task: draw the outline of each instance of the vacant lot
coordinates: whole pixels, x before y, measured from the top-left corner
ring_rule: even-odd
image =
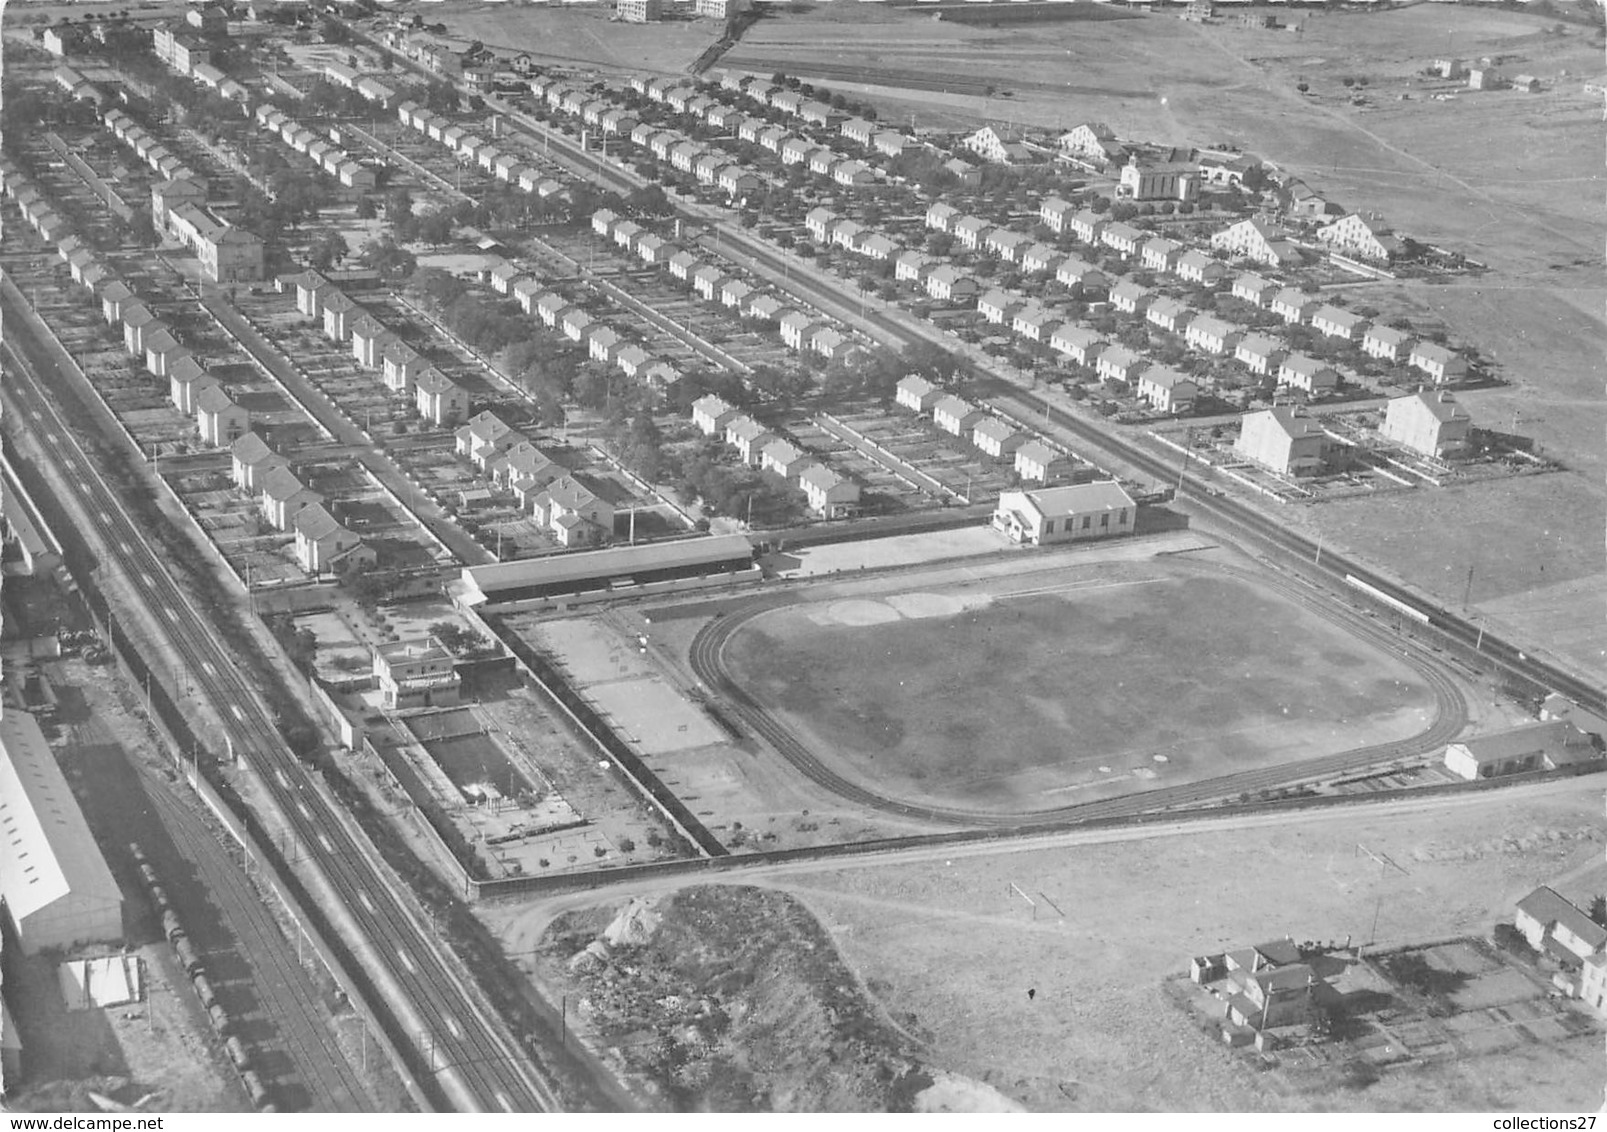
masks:
[[[1163,994],[1161,981],[1186,970],[1188,957],[1270,938],[1367,941],[1376,908],[1378,942],[1390,946],[1488,932],[1541,879],[1575,900],[1587,899],[1603,880],[1600,784],[1587,781],[1547,788],[1551,794],[1496,794],[1442,809],[1395,814],[1349,811],[1280,825],[975,858],[935,853],[928,862],[845,869],[774,879],[822,917],[849,963],[905,1027],[928,1037],[925,1060],[989,1082],[1035,1110],[1319,1110],[1437,1111],[1596,1108],[1602,1085],[1599,1037],[1511,1048],[1495,1056],[1424,1068],[1400,1067],[1366,1089],[1285,1093],[1243,1058],[1202,1034]],[[1404,866],[1383,880],[1358,843]],[[1013,882],[1038,900],[1037,916],[1009,889]]]
[[[1428,728],[1435,715],[1434,700],[1418,672],[1284,598],[1236,576],[1157,563],[1070,569],[1055,575],[868,598],[805,603],[761,614],[732,637],[723,658],[734,677],[847,772],[894,796],[1008,810],[1066,804],[1135,785],[1173,784],[1406,737]]]
[[[445,23],[451,35],[465,40],[479,40],[491,47],[528,52],[539,64],[639,71],[682,72],[717,39],[724,24],[716,20],[676,21],[648,24],[634,24],[611,21],[612,5],[592,7],[488,5],[478,0],[447,0],[449,2],[397,5],[419,11],[427,21]]]
[[[1302,521],[1322,531],[1331,546],[1350,549],[1455,608],[1460,608],[1472,569],[1471,608],[1490,617],[1490,627],[1532,647],[1560,655],[1569,666],[1601,676],[1607,673],[1603,634],[1601,535],[1604,523],[1602,501],[1579,476],[1560,473],[1438,489],[1388,493],[1333,502],[1299,513]]]

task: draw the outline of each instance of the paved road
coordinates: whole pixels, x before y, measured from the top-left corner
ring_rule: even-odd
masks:
[[[362,433],[361,428],[343,414],[331,400],[306,379],[281,350],[266,339],[244,315],[216,294],[203,291],[200,300],[205,309],[287,388],[306,411],[313,416],[339,443],[348,446],[362,465],[412,511],[416,518],[464,564],[475,565],[496,562],[495,556],[463,531],[428,497],[417,491],[399,466]]]
[[[99,520],[85,536],[106,569],[117,571],[155,622],[165,622],[165,642],[180,656],[204,697],[220,711],[233,751],[256,772],[307,863],[330,894],[322,913],[347,930],[343,940],[354,950],[354,975],[368,982],[367,998],[401,1047],[412,1049],[413,1067],[443,1101],[456,1108],[517,1111],[553,1111],[558,1107],[551,1078],[534,1064],[438,949],[439,939],[401,897],[378,864],[372,845],[352,832],[352,820],[286,746],[267,706],[228,648],[176,581],[42,390],[44,384],[63,390],[86,380],[69,359],[30,339],[27,354],[17,344],[28,335],[12,330],[3,346],[9,355],[5,395],[19,414],[58,451],[61,481],[84,513]],[[16,325],[30,326],[29,314],[13,292],[5,296]],[[567,1060],[560,1049],[543,1053]]]

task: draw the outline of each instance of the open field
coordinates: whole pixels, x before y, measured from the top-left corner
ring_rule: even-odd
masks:
[[[1488,932],[1538,880],[1578,902],[1607,887],[1598,783],[1576,781],[1420,804],[1391,813],[1351,809],[1174,836],[1155,832],[1073,835],[1093,843],[1011,852],[934,849],[906,862],[873,861],[814,871],[792,868],[741,879],[789,891],[820,918],[849,967],[901,1029],[921,1039],[921,1062],[984,1082],[1037,1111],[1363,1111],[1594,1110],[1602,1098],[1601,1038],[1547,1035],[1491,1056],[1471,1055],[1444,1065],[1394,1067],[1367,1088],[1304,1088],[1294,1074],[1258,1072],[1251,1060],[1204,1035],[1166,993],[1165,982],[1187,971],[1188,957],[1281,937],[1367,942],[1377,910],[1377,946],[1396,947]],[[587,906],[580,894],[539,907],[498,909],[491,915],[511,952],[534,949],[558,912]],[[1390,856],[1407,870],[1384,880],[1357,844]],[[642,884],[643,894],[669,893],[682,886],[670,880]],[[1037,914],[1009,889],[1013,882],[1033,896]]]
[[[1470,1062],[1391,1074],[1366,1091],[1279,1095],[1255,1069],[1200,1033],[1163,1000],[1159,981],[1186,969],[1187,956],[1281,936],[1365,941],[1380,895],[1379,941],[1391,945],[1486,931],[1537,881],[1584,870],[1601,884],[1600,789],[1581,782],[1563,794],[1531,802],[1502,798],[1432,816],[1334,816],[1334,820],[1068,850],[834,873],[784,883],[827,921],[845,954],[891,1010],[914,1014],[939,1064],[991,1083],[1034,1109],[1268,1109],[1439,1110],[1596,1107],[1601,1097],[1600,1039],[1529,1047]],[[1411,874],[1379,884],[1373,862],[1356,854],[1357,842],[1402,862]],[[1040,899],[1039,918],[1007,890],[1011,882],[1055,900],[1068,916],[1056,917]],[[1216,878],[1234,878],[1226,900]]]
[[[483,41],[487,46],[528,52],[539,64],[672,73],[684,71],[719,35],[724,23],[715,20],[671,21],[648,24],[612,22],[612,6],[517,6],[509,4],[488,5],[478,0],[448,0],[442,3],[408,3],[393,5],[388,11],[418,11],[428,23],[445,22],[451,37]]]
[[[985,584],[791,605],[757,615],[730,639],[723,658],[734,678],[843,772],[892,797],[1012,812],[1084,800],[1137,786],[1167,785],[1409,737],[1430,727],[1437,713],[1434,698],[1416,670],[1245,577],[1155,562],[1085,568]]]
[[[1401,579],[1458,608],[1467,589],[1468,569],[1473,568],[1471,607],[1490,615],[1492,627],[1510,626],[1516,638],[1560,654],[1570,665],[1601,677],[1607,673],[1602,624],[1602,502],[1579,476],[1554,474],[1427,491],[1401,492],[1334,502],[1305,512],[1301,517],[1333,543],[1386,566]],[[1550,612],[1559,592],[1571,598],[1572,619]]]

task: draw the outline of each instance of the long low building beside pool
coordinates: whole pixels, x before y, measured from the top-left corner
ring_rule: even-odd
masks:
[[[991,523],[1013,541],[1038,545],[1133,533],[1138,505],[1115,480],[1026,491],[1007,491],[1002,493]]]
[[[454,596],[464,606],[519,603],[552,604],[700,588],[704,586],[757,580],[762,572],[755,562],[752,544],[743,536],[734,534],[561,554],[509,563],[465,568]]]

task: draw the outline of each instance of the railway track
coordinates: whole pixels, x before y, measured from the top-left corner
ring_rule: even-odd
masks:
[[[1097,801],[1014,813],[923,805],[884,795],[828,766],[733,679],[723,664],[723,647],[742,626],[766,612],[808,600],[801,594],[778,599],[759,599],[710,623],[694,638],[689,659],[695,675],[727,701],[745,725],[764,738],[789,764],[816,784],[853,803],[904,818],[941,824],[987,828],[1022,828],[1128,816],[1286,786],[1332,774],[1342,774],[1433,751],[1456,737],[1466,723],[1466,704],[1456,684],[1438,665],[1408,653],[1404,659],[1420,674],[1434,695],[1435,717],[1431,726],[1416,736],[1285,765],[1264,768]],[[1393,652],[1400,642],[1374,619],[1327,598],[1287,577],[1214,564],[1211,571],[1232,575],[1279,592],[1319,616]]]
[[[191,604],[42,389],[45,384],[67,390],[74,379],[27,334],[12,330],[3,346],[9,372],[5,392],[14,412],[58,454],[57,464],[85,511],[96,519],[128,585],[154,620],[165,623],[165,636],[207,698],[224,718],[227,738],[237,755],[259,773],[263,786],[283,813],[290,833],[334,892],[368,947],[361,974],[393,987],[401,1001],[376,995],[372,1004],[399,1048],[410,1050],[414,1070],[444,1106],[470,1110],[555,1111],[559,1106],[552,1082],[536,1072],[515,1041],[491,1021],[438,953],[435,936],[399,898],[368,849],[349,832],[350,818],[327,799],[282,739],[267,708],[199,611]],[[11,328],[27,326],[22,311],[12,311]]]
[[[1116,450],[1122,458],[1163,484],[1181,480],[1188,491],[1188,507],[1237,538],[1271,550],[1279,563],[1340,589],[1350,587],[1349,577],[1374,588],[1393,600],[1417,610],[1429,619],[1429,624],[1416,632],[1458,647],[1465,657],[1539,690],[1557,691],[1594,712],[1607,714],[1607,691],[1550,663],[1528,655],[1523,650],[1360,563],[1326,549],[1320,552],[1316,541],[1286,527],[1232,497],[1214,494],[1215,489],[1194,475],[1181,475],[1162,458],[1135,444],[1108,435],[1030,391],[1012,390],[1008,398],[1030,408],[1032,412],[1093,444]]]
[[[322,1004],[278,923],[255,888],[199,816],[185,804],[165,778],[136,763],[136,771],[168,838],[194,869],[207,897],[218,907],[234,937],[235,958],[249,967],[248,987],[260,1013],[273,1025],[274,1034],[266,1049],[283,1053],[293,1071],[288,1081],[283,1073],[271,1077],[270,1089],[282,1110],[375,1112],[375,1105],[348,1059],[329,1032]],[[287,1085],[305,1090],[304,1104],[288,1106],[283,1095]],[[213,983],[227,1003],[237,980],[222,981],[214,973]]]

